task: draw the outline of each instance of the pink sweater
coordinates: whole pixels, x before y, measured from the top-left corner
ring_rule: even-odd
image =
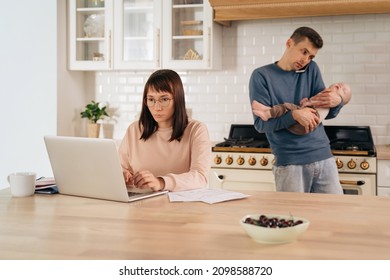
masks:
[[[210,167],[211,153],[211,147],[207,127],[202,123],[191,119],[186,129],[180,142],[176,141],[169,142],[173,128],[161,128],[146,141],[140,139],[141,134],[137,121],[131,124],[128,128],[119,148],[119,154],[123,170],[128,171],[132,174],[138,171],[144,170],[148,170],[156,176],[164,179],[165,183],[165,189],[171,191],[180,191],[199,188],[207,186]]]

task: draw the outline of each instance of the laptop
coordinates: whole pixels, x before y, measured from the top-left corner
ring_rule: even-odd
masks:
[[[154,192],[149,189],[146,190],[134,188],[128,189],[125,183],[115,141],[111,139],[88,138],[60,136],[44,136],[44,140],[51,165],[54,177],[59,193],[69,195],[92,198],[124,202],[130,202],[165,194],[169,191],[164,191]]]

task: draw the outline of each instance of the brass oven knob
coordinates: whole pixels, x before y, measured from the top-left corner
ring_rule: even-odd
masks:
[[[268,164],[268,159],[263,156],[261,160],[260,161],[260,165],[265,166]]]
[[[243,165],[245,161],[243,157],[241,156],[239,156],[237,160],[237,164],[239,165]]]
[[[363,170],[367,170],[369,168],[369,164],[365,159],[360,165],[360,166]]]
[[[348,168],[352,169],[356,168],[356,163],[352,158],[347,164]]]
[[[225,160],[226,164],[231,165],[233,162],[233,158],[229,155]]]
[[[254,165],[256,164],[256,159],[254,157],[250,157],[248,161],[249,165],[253,166]]]
[[[336,164],[338,169],[341,169],[343,167],[343,163],[340,159],[336,159]]]
[[[221,164],[222,160],[222,158],[218,155],[216,155],[214,159],[214,163],[218,165]]]

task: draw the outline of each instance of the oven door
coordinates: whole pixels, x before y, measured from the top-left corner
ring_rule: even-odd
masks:
[[[241,191],[249,190],[252,191],[275,191],[274,174],[273,176],[272,170],[261,170],[239,169],[231,169],[215,168],[211,168],[209,179],[209,188],[219,188],[228,190]]]
[[[342,185],[344,194],[353,195],[365,195],[376,196],[376,174],[359,174],[343,173],[339,173],[339,177],[341,185]]]

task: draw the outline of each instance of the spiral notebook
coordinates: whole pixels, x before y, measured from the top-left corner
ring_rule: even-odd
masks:
[[[54,136],[44,136],[44,140],[51,165],[54,177],[59,193],[61,194],[109,200],[125,202],[130,202],[165,194],[167,191],[154,192],[150,190],[128,189],[125,183],[115,141],[111,139],[88,138],[76,137]]]

